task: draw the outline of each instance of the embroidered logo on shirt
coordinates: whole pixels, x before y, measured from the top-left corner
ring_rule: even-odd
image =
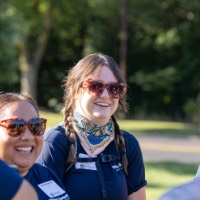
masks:
[[[122,170],[122,166],[121,163],[116,164],[118,165],[112,165],[112,168],[117,171],[118,171]]]

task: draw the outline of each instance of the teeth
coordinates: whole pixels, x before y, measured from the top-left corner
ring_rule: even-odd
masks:
[[[106,107],[110,105],[108,103],[98,102],[100,103],[95,103],[100,106],[105,106]]]
[[[32,148],[33,147],[17,147],[16,149],[17,151],[26,152],[31,152]]]

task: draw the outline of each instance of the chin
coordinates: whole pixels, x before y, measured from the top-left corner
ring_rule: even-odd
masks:
[[[100,114],[95,114],[94,117],[94,123],[96,121],[97,124],[101,123],[102,124],[106,124],[109,120],[111,116]]]
[[[111,116],[106,113],[100,113],[96,112],[95,114],[94,112],[94,117],[103,118],[107,119],[110,118],[110,117]]]

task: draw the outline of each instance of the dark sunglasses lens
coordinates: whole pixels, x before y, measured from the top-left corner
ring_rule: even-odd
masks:
[[[44,119],[38,118],[34,118],[36,119],[31,119],[33,120],[29,121],[29,124],[28,124],[31,131],[33,135],[38,136],[40,136],[44,134],[46,126],[46,120]]]
[[[13,137],[19,136],[20,135],[24,132],[25,128],[24,122],[21,120],[8,120],[6,123],[8,134]]]
[[[122,97],[124,92],[124,88],[123,85],[121,85],[117,83],[113,83],[109,85],[109,92],[112,98],[118,98]]]
[[[97,96],[100,96],[103,92],[104,88],[104,84],[100,82],[96,81],[93,81],[89,83],[89,88],[88,86],[89,92],[93,93]]]

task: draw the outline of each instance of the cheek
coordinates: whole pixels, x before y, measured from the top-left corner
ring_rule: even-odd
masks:
[[[43,137],[41,136],[37,136],[39,137],[36,137],[35,141],[36,139],[36,148],[37,154],[41,154],[40,153],[42,149],[43,143]]]
[[[85,91],[84,92],[80,94],[78,99],[76,101],[76,108],[78,108],[82,110],[83,108],[83,110],[87,109],[87,107],[91,105],[92,102],[94,97],[87,93],[89,92]]]
[[[15,142],[15,138],[12,138],[7,135],[8,134],[4,135],[3,133],[1,133],[0,142],[0,158],[6,160],[11,156],[13,148]]]
[[[119,99],[113,99],[113,104],[117,109],[119,105]]]

